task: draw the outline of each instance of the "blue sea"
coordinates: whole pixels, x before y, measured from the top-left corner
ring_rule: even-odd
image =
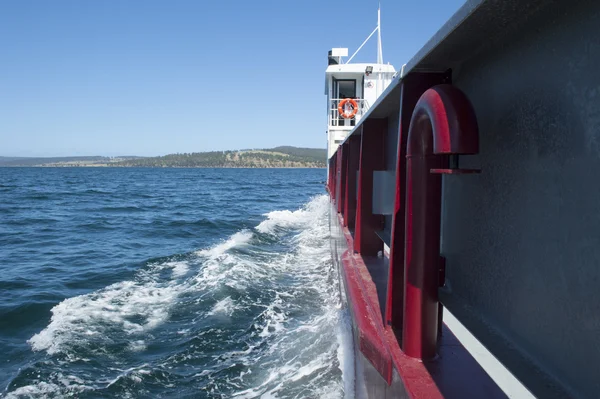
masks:
[[[348,317],[340,302],[338,280],[329,252],[328,199],[324,194],[325,169],[180,169],[128,168],[0,168],[0,398],[339,398],[352,395],[350,375],[353,360]]]

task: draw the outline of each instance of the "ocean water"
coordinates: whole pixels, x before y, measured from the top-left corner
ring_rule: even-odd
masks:
[[[327,203],[324,193],[325,170],[274,169],[0,168],[0,398],[76,398],[340,398],[353,396],[351,342],[347,313],[341,306],[337,276],[329,253]]]

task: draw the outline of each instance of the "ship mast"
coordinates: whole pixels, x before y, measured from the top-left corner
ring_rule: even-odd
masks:
[[[377,63],[379,64],[383,64],[382,44],[381,35],[380,11],[380,4],[379,2],[378,13],[378,17],[377,28],[378,36],[377,57]]]
[[[359,47],[345,63],[346,64],[350,63],[355,56],[377,31],[377,41],[378,39],[377,48],[377,64],[383,64],[382,44],[381,37],[380,11],[380,5],[379,3],[378,11],[377,26]]]

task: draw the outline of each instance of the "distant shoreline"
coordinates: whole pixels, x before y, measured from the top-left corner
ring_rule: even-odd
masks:
[[[163,168],[167,167],[188,168],[326,168],[327,150],[320,148],[303,148],[287,146],[281,146],[269,149],[253,149],[169,154],[164,156],[148,157],[129,156],[109,157],[100,156],[44,157],[0,157],[0,167],[156,167]]]
[[[106,165],[9,165],[0,165],[0,168],[53,168],[57,169],[62,168],[87,168],[91,169],[96,168],[132,169],[134,168],[145,169],[326,169],[326,166],[262,166],[258,167],[240,166],[128,166]]]

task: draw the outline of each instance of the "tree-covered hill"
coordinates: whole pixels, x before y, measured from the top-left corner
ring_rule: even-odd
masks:
[[[104,157],[98,156],[80,157],[28,158],[0,157],[0,166],[35,166],[58,167],[100,167],[104,166],[117,167],[195,167],[218,168],[276,168],[299,167],[321,168],[326,166],[326,149],[300,148],[288,146],[282,146],[270,149],[254,149],[170,154],[165,156],[151,157]]]
[[[147,167],[199,167],[252,168],[295,167],[326,167],[326,149],[299,148],[293,147],[279,147],[271,149],[263,149],[231,151],[220,151],[171,154],[157,157],[141,158],[119,162],[114,166]]]

